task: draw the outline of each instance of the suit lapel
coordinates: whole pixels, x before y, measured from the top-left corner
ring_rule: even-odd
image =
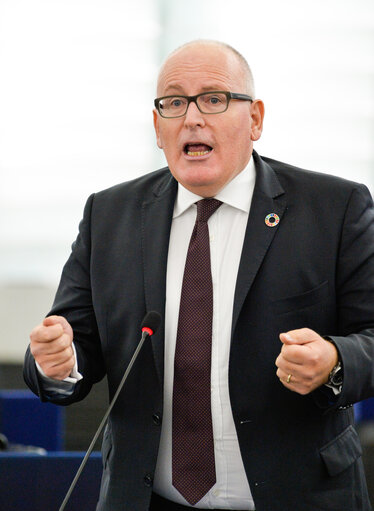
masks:
[[[281,221],[274,227],[270,227],[266,225],[265,220],[266,216],[272,213],[278,215],[281,220],[286,207],[286,203],[283,190],[272,168],[253,151],[253,155],[256,167],[256,181],[246,231],[240,263],[235,293],[233,313],[232,332],[233,332],[245,299],[248,294],[259,269],[277,231],[281,226]]]
[[[163,320],[161,326],[152,339],[152,346],[158,375],[162,383],[164,348],[164,328],[166,289],[166,274],[168,249],[172,216],[177,187],[177,183],[170,173],[168,172],[152,192],[152,197],[144,202],[142,206],[142,249],[144,273],[144,283],[146,310],[159,312]]]

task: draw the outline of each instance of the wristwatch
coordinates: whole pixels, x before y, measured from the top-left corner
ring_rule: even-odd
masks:
[[[337,363],[329,373],[328,380],[325,385],[326,385],[331,388],[336,392],[334,393],[340,393],[342,388],[343,380],[343,370],[340,359]],[[327,341],[332,343],[332,339],[327,336],[322,337]]]
[[[343,383],[343,373],[342,368],[340,360],[334,367],[330,373],[328,377],[327,385],[328,385],[335,388],[340,391]]]

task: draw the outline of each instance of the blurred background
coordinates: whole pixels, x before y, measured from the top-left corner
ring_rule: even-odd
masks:
[[[256,95],[264,100],[266,111],[263,137],[254,147],[261,154],[309,169],[331,173],[365,183],[374,191],[374,0],[263,0],[259,2],[247,0],[34,0],[0,0],[0,309],[2,330],[0,349],[0,362],[21,362],[30,329],[48,311],[61,270],[76,236],[85,201],[92,192],[135,177],[165,165],[162,152],[157,148],[153,131],[152,110],[158,69],[165,56],[177,46],[195,38],[219,39],[236,47],[249,61],[255,77]]]
[[[231,44],[247,58],[255,77],[256,95],[265,102],[266,112],[263,136],[254,146],[260,154],[313,170],[330,173],[364,183],[374,192],[374,0],[229,0],[0,0],[0,325],[0,388],[22,387],[21,366],[30,331],[49,310],[62,268],[76,234],[86,198],[95,191],[138,176],[165,165],[162,153],[156,145],[152,122],[152,112],[158,68],[168,53],[183,43],[196,38],[218,39]],[[87,421],[86,435],[97,424],[86,410],[79,416],[80,405],[74,405],[68,420],[67,448],[87,448],[86,438],[73,433],[75,425]],[[105,390],[99,398],[89,398],[86,405],[95,415],[105,399]]]

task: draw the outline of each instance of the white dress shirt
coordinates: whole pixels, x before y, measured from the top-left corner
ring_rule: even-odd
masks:
[[[255,169],[252,157],[248,166],[214,197],[224,203],[210,218],[208,222],[209,226],[213,293],[212,364],[211,374],[212,410],[216,470],[216,483],[194,508],[252,510],[254,505],[242,460],[231,408],[228,384],[228,370],[234,295],[238,270],[255,181]],[[172,485],[172,405],[174,358],[181,291],[185,261],[191,235],[196,218],[196,202],[202,198],[189,191],[179,184],[173,215],[170,237],[167,267],[165,323],[164,407],[160,445],[154,483],[154,491],[165,498],[184,505],[189,505],[185,499]]]

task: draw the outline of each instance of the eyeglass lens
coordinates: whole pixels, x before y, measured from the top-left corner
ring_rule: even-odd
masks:
[[[228,101],[226,95],[222,93],[206,93],[198,96],[196,100],[198,107],[202,113],[220,113],[226,110]],[[175,96],[171,97],[165,98],[160,101],[159,106],[161,112],[163,116],[170,117],[182,116],[186,113],[188,105],[188,99],[181,96]]]

